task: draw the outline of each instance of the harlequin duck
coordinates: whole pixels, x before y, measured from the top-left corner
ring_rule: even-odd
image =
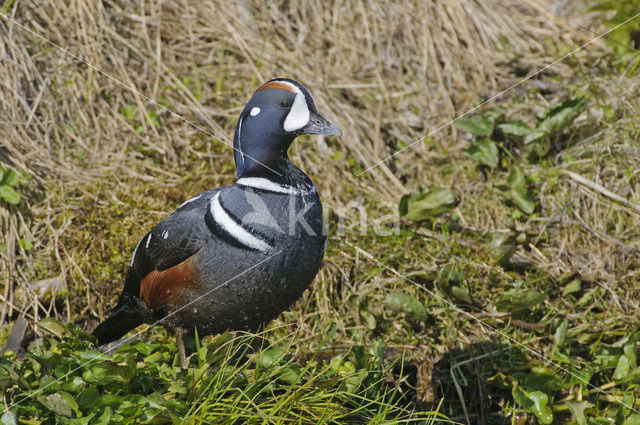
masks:
[[[181,366],[186,367],[183,335],[196,329],[199,335],[215,334],[228,330],[257,330],[273,319],[297,300],[311,283],[320,268],[327,241],[323,226],[321,202],[315,187],[309,177],[289,160],[287,150],[299,134],[340,135],[342,131],[320,115],[308,90],[299,83],[290,79],[278,78],[270,81],[258,88],[240,115],[234,135],[234,155],[237,172],[236,184],[206,191],[188,200],[144,236],[137,245],[117,304],[107,319],[92,332],[100,345],[114,341],[142,323],[152,323],[159,320],[176,330]]]

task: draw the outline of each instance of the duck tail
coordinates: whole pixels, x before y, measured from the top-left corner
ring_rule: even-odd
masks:
[[[103,345],[114,341],[122,337],[128,332],[141,324],[147,322],[150,315],[148,310],[141,299],[135,292],[135,287],[140,287],[140,280],[135,272],[133,268],[129,268],[125,280],[125,288],[123,292],[120,296],[116,306],[110,313],[107,319],[96,327],[92,333],[98,340],[98,345]]]

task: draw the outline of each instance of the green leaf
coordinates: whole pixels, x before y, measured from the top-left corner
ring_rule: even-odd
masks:
[[[57,338],[62,339],[66,335],[68,335],[68,332],[62,323],[52,318],[45,318],[38,322],[38,326],[52,334],[56,336]]]
[[[496,302],[496,307],[501,311],[517,312],[530,309],[541,303],[546,299],[545,295],[535,290],[518,288],[513,288],[503,293],[503,294]]]
[[[81,416],[81,413],[78,408],[79,407],[75,400],[73,396],[67,392],[63,391],[59,391],[58,394],[65,400],[67,404],[76,415],[77,416]]]
[[[518,385],[516,380],[512,376],[499,372],[493,376],[487,379],[487,381],[494,385],[507,389],[513,389]]]
[[[59,393],[55,393],[47,396],[41,395],[43,396],[36,397],[38,401],[50,410],[59,415],[69,418],[73,415],[73,411],[66,398],[65,398]]]
[[[405,215],[410,220],[418,222],[430,219],[434,219],[452,209],[457,205],[458,201],[454,192],[446,188],[437,188],[423,192],[419,192],[403,196],[400,202],[400,215]]]
[[[624,350],[625,356],[629,359],[630,367],[635,369],[637,366],[637,358],[636,343],[638,338],[638,334],[634,332],[629,338],[629,342],[624,346]]]
[[[11,169],[7,169],[4,174],[0,173],[0,186],[7,186],[14,187],[21,184],[28,183],[31,179],[31,175],[23,171],[16,172]]]
[[[345,376],[344,387],[347,393],[354,393],[357,389],[362,383],[368,375],[368,371],[364,370],[361,370]]]
[[[368,329],[371,330],[375,330],[375,329],[377,325],[377,321],[374,315],[368,311],[364,310],[360,311],[361,316],[364,320]]]
[[[465,118],[460,118],[454,121],[455,126],[461,130],[475,135],[486,136],[490,136],[493,132],[495,120],[496,117],[492,114],[486,113],[481,113]]]
[[[535,208],[536,203],[524,194],[517,191],[512,193],[511,200],[515,206],[525,214],[532,214]]]
[[[3,200],[9,204],[13,204],[14,205],[19,203],[20,199],[20,197],[18,193],[11,187],[7,185],[2,185],[4,186],[0,186],[0,196]]]
[[[618,360],[612,379],[615,381],[622,381],[626,378],[629,373],[631,369],[629,360],[626,355],[621,355]]]
[[[9,168],[0,176],[0,186],[15,186],[15,185],[19,179],[18,178],[18,174],[13,170]]]
[[[158,116],[157,111],[156,111],[153,110],[148,112],[148,120],[150,124],[157,128],[161,126]]]
[[[635,371],[637,364],[637,355],[636,350],[637,334],[634,333],[623,347],[624,354],[619,357],[612,379],[616,381],[622,381],[626,380],[631,376],[630,372]]]
[[[180,381],[172,381],[167,389],[168,394],[169,393],[173,393],[186,394],[187,390],[185,386],[184,382]]]
[[[402,292],[394,292],[386,295],[383,302],[386,308],[397,313],[405,313],[413,320],[419,322],[427,320],[427,313],[426,308],[423,303],[412,295]]]
[[[544,393],[540,391],[536,391],[528,392],[517,385],[513,390],[513,395],[514,399],[522,408],[528,412],[533,413],[541,424],[551,424],[553,421],[553,414],[548,404],[548,396]]]
[[[463,155],[481,164],[491,168],[496,168],[498,165],[499,155],[497,146],[493,141],[486,137],[481,137],[472,146],[463,151]]]
[[[640,425],[640,414],[636,413],[632,413],[623,423],[623,425]]]
[[[122,116],[129,120],[133,121],[137,118],[136,109],[137,108],[133,105],[128,105],[130,106],[125,106],[121,108],[121,112]]]
[[[593,406],[593,404],[585,400],[579,401],[572,401],[567,401],[567,406],[571,412],[578,425],[587,425],[587,420],[585,416],[585,410]]]
[[[561,126],[566,125],[572,121],[581,112],[586,109],[587,99],[583,97],[576,97],[554,104],[543,110],[536,115],[539,121],[539,123],[536,128],[549,128],[553,126]],[[545,125],[541,124],[550,119]]]
[[[563,381],[552,371],[549,369],[539,365],[536,365],[531,367],[529,371],[515,371],[512,375],[517,380],[519,385],[530,390],[535,390],[542,391],[546,393],[553,391],[556,391],[564,387]]]
[[[66,418],[58,418],[60,419],[62,424],[65,425],[88,425],[91,421],[95,415],[95,413],[92,413],[87,416],[84,416],[77,418],[70,419]]]
[[[272,348],[262,352],[259,356],[256,361],[256,365],[262,369],[268,370],[280,365],[281,362],[285,355],[285,351],[278,348]]]
[[[99,417],[97,418],[97,422],[94,423],[94,425],[107,425],[113,423],[110,421],[112,414],[112,409],[109,405],[104,408],[103,414]]]
[[[456,286],[452,286],[449,288],[451,295],[457,300],[469,304],[473,304],[473,300],[470,292],[467,287]]]
[[[513,120],[497,125],[503,134],[509,138],[521,138],[527,136],[532,131],[530,127],[524,122],[519,120]]]
[[[548,154],[551,147],[551,139],[562,132],[565,128],[569,126],[575,119],[586,107],[587,102],[585,98],[580,97],[564,101],[553,105],[537,114],[539,121],[535,129],[525,137],[524,141],[527,151],[537,157],[542,157]]]
[[[500,232],[495,232],[490,235],[490,239],[487,244],[487,248],[490,255],[495,262],[500,265],[505,265],[516,251],[516,243],[514,239],[510,237],[508,233]]]
[[[529,214],[533,213],[536,203],[528,197],[528,184],[524,170],[519,164],[513,164],[509,176],[508,176],[506,185],[501,185],[495,188],[496,192],[512,203],[524,213]]]
[[[77,403],[81,408],[86,409],[90,407],[95,404],[100,397],[100,395],[96,387],[89,387],[80,393],[76,399]]]
[[[564,318],[556,329],[554,335],[554,351],[563,346],[565,342],[568,328],[568,321]]]
[[[580,292],[582,289],[581,280],[577,278],[576,278],[567,283],[564,288],[562,294],[564,296],[566,296],[570,294]]]
[[[134,371],[130,367],[112,364],[105,362],[104,363],[96,364],[88,366],[88,369],[83,372],[82,376],[84,380],[90,383],[106,386],[123,384],[129,381]]]
[[[278,372],[278,380],[286,384],[291,385],[295,383],[300,379],[303,374],[302,369],[299,365],[292,364],[282,367]]]
[[[11,410],[6,410],[4,414],[0,418],[0,424],[3,425],[17,425],[16,418],[14,414]]]
[[[459,301],[469,304],[474,304],[469,289],[465,285],[466,276],[464,273],[445,267],[438,273],[437,282],[438,288],[445,294]]]
[[[507,184],[512,188],[518,191],[526,191],[528,186],[525,173],[523,168],[519,164],[514,164],[511,168],[510,173],[507,179]]]
[[[543,157],[547,155],[551,149],[551,141],[550,136],[546,133],[542,131],[538,130],[534,130],[524,138],[526,157],[530,160]]]
[[[19,245],[26,250],[29,250],[33,248],[33,243],[31,239],[22,239],[18,240]]]

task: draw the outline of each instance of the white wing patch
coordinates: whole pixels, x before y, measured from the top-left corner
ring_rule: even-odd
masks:
[[[140,240],[136,246],[136,247],[133,253],[131,260],[130,267],[133,267],[134,261],[138,250],[140,245],[142,242],[144,238]]]
[[[250,113],[251,116],[255,116],[259,114],[261,111],[262,110],[258,107],[253,107],[250,112]]]
[[[266,178],[254,177],[243,177],[237,180],[237,184],[247,187],[249,187],[277,193],[290,194],[294,195],[300,193],[297,189],[290,186],[281,185],[270,180]]]
[[[210,210],[214,221],[232,237],[244,246],[264,252],[269,251],[272,247],[267,243],[251,234],[245,229],[234,221],[220,203],[219,198],[220,192],[217,192],[210,203]]]

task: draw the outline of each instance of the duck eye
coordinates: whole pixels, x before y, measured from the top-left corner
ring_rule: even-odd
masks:
[[[289,102],[285,100],[284,100],[280,102],[280,106],[284,109],[289,108],[290,106]]]

